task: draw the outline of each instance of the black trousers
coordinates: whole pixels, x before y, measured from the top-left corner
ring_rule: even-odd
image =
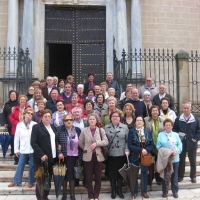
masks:
[[[196,178],[196,151],[198,150],[190,150],[186,151],[184,149],[180,155],[180,160],[178,174],[178,178],[183,178],[185,173],[185,163],[186,153],[188,153],[188,156],[190,164],[190,178],[193,179],[191,178]]]

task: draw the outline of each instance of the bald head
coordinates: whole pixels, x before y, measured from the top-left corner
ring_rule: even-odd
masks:
[[[138,100],[139,98],[139,93],[137,89],[135,88],[133,88],[132,91],[132,96],[133,100]]]
[[[146,78],[146,82],[145,82],[148,87],[151,87],[152,85],[152,78],[148,77]]]

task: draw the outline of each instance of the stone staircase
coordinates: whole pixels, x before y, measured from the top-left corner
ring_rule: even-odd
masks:
[[[13,157],[9,157],[10,149],[8,149],[7,155],[5,159],[3,157],[1,147],[0,149],[0,195],[6,195],[10,194],[15,195],[23,194],[28,195],[35,194],[35,187],[31,188],[27,188],[28,172],[28,166],[25,166],[25,170],[23,176],[23,181],[21,185],[19,186],[11,187],[11,188],[6,186],[11,182],[13,178],[15,173],[16,167],[14,164]],[[181,189],[190,189],[199,188],[200,186],[200,149],[199,147],[197,154],[197,183],[193,184],[190,182],[189,173],[190,169],[189,162],[188,158],[186,158],[186,168],[185,177],[183,181],[179,183],[180,190]],[[102,177],[102,184],[101,193],[108,193],[111,191],[110,184],[108,180],[105,176],[103,170]],[[80,186],[76,187],[75,192],[78,194],[82,194],[87,193],[86,188],[82,186],[82,181],[80,181]],[[161,186],[159,186],[154,182],[153,181],[152,189],[155,191],[161,191]],[[52,187],[50,193],[51,194],[55,194],[54,189],[54,184],[52,181]],[[128,191],[128,187],[123,187],[124,192]],[[199,142],[199,146],[200,148],[200,144]]]

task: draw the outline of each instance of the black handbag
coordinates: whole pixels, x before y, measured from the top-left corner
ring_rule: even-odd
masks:
[[[51,177],[49,176],[48,167],[48,161],[44,161],[43,163],[44,173],[44,180],[43,184],[44,186],[44,190],[50,190],[51,186]]]
[[[78,159],[77,159],[76,163],[74,167],[74,175],[75,179],[81,179],[83,176],[83,168],[80,163]]]
[[[116,132],[115,134],[108,146],[103,146],[101,147],[103,155],[104,155],[105,160],[107,160],[108,156],[109,150],[113,141],[117,134]],[[102,141],[101,129],[99,129],[101,139]]]

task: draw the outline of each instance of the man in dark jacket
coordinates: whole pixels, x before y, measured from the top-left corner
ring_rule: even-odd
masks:
[[[137,89],[135,88],[133,88],[132,91],[132,99],[126,101],[126,103],[130,103],[134,106],[135,110],[135,114],[136,118],[138,116],[147,117],[147,112],[146,107],[144,103],[144,102],[139,99],[139,93]]]
[[[154,96],[152,100],[152,104],[155,105],[159,106],[160,110],[161,108],[161,104],[160,100],[164,97],[167,97],[169,99],[170,105],[169,103],[169,108],[174,111],[175,111],[174,102],[173,98],[170,94],[166,93],[166,86],[162,84],[159,86],[159,93]]]
[[[57,100],[61,99],[61,97],[59,95],[59,89],[56,87],[52,89],[50,93],[50,95],[51,99],[46,102],[46,109],[50,109],[52,112],[53,114],[57,109],[56,110],[56,105],[55,105]]]
[[[183,179],[185,171],[185,164],[186,152],[188,152],[188,155],[190,163],[190,175],[191,181],[192,183],[196,183],[196,153],[198,146],[198,141],[200,137],[200,126],[199,121],[196,117],[192,115],[191,110],[191,104],[192,103],[188,102],[183,104],[183,114],[176,118],[173,129],[173,131],[179,133],[179,136],[181,133],[183,140],[182,138],[183,148],[182,152],[180,155],[180,159],[178,177],[180,183]]]
[[[113,74],[110,72],[108,72],[106,76],[106,83],[108,84],[108,88],[114,88],[116,93],[115,92],[115,97],[118,98],[119,98],[119,86],[118,82],[113,80]]]

